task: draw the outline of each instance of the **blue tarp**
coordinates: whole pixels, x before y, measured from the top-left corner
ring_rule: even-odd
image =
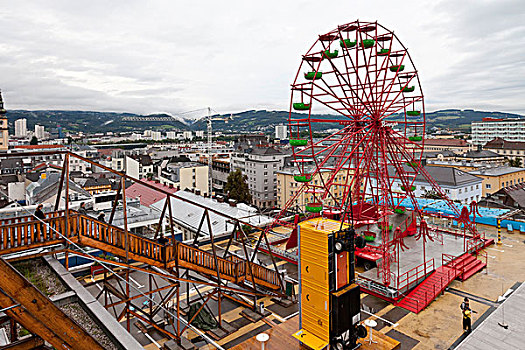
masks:
[[[440,213],[446,215],[451,215],[455,216],[457,215],[448,205],[446,201],[433,199],[417,198],[416,200],[418,204],[419,208],[423,208],[426,212]],[[478,211],[481,216],[476,215],[476,223],[478,223],[493,226],[497,226],[497,218],[509,212],[509,209],[502,209],[478,207]],[[521,225],[525,229],[525,223],[511,220],[501,220],[501,227],[506,228],[509,224],[513,229],[520,230]],[[411,199],[404,199],[401,203],[401,205],[409,209],[414,209]],[[464,204],[455,203],[457,209],[460,213],[464,205]],[[457,225],[457,221],[454,221],[453,225]],[[469,219],[473,220],[472,214]]]

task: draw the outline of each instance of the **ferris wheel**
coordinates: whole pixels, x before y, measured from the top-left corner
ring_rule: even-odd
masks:
[[[305,210],[309,212],[343,212],[350,195],[354,204],[353,213],[359,220],[376,219],[386,216],[388,210],[402,211],[401,203],[406,198],[413,198],[414,182],[421,164],[425,129],[424,99],[417,71],[406,48],[391,31],[375,22],[363,22],[357,21],[340,26],[319,37],[303,57],[292,87],[289,120],[290,143],[296,168],[295,181],[301,182],[307,199]]]

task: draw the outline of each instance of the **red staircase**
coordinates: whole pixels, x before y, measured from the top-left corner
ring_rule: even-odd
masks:
[[[457,278],[462,281],[466,280],[484,268],[488,264],[479,260],[471,254],[466,253],[461,256],[451,261],[448,265],[458,270],[459,274]]]
[[[438,268],[427,278],[415,288],[404,298],[395,304],[395,305],[417,314],[427,306],[459,275],[460,271],[452,267],[445,265]]]
[[[427,278],[402,299],[394,305],[404,308],[417,314],[432,302],[453,280],[457,278],[464,281],[485,267],[488,264],[479,260],[469,252],[457,257],[443,253],[442,261],[442,265],[438,268]]]

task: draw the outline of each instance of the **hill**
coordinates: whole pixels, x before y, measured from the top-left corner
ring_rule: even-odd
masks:
[[[8,110],[6,115],[8,119],[10,129],[10,133],[14,133],[14,121],[21,118],[27,118],[27,130],[34,130],[34,124],[43,125],[48,132],[60,125],[64,131],[77,132],[81,131],[90,133],[109,132],[142,131],[147,129],[170,130],[187,130],[188,126],[181,121],[167,114],[157,114],[144,116],[130,113],[96,112],[88,111],[65,111],[43,110],[34,111],[18,110]]]
[[[15,110],[8,110],[7,115],[11,133],[14,133],[14,120],[26,117],[28,130],[33,130],[35,124],[43,125],[49,131],[60,125],[64,131],[77,132],[81,131],[93,133],[102,132],[108,132],[143,131],[149,129],[165,131],[192,130],[206,130],[206,122],[202,120],[195,122],[165,114],[142,115],[126,113],[79,111],[63,111],[43,110],[37,111]],[[232,115],[233,119],[227,123],[219,121],[213,121],[213,129],[217,131],[230,132],[256,132],[273,133],[275,125],[287,124],[288,115],[287,111],[250,110]],[[498,112],[489,112],[472,110],[447,109],[426,113],[427,128],[437,127],[465,131],[469,131],[471,122],[480,120],[485,117],[500,118],[524,118],[520,115]],[[326,123],[317,123],[314,127],[314,131],[320,131],[339,126]],[[327,115],[314,115],[318,119],[344,119],[340,116]],[[294,118],[300,115],[294,113]]]

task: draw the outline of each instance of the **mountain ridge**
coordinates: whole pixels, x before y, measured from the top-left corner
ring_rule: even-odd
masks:
[[[144,131],[150,129],[162,131],[206,130],[206,120],[202,119],[196,121],[165,113],[158,113],[147,115],[128,113],[83,111],[47,110],[7,110],[10,132],[14,134],[14,121],[21,118],[26,118],[28,130],[33,130],[35,124],[43,125],[49,131],[60,125],[64,131],[75,132],[89,132],[93,133],[108,132]],[[286,124],[289,115],[288,111],[249,110],[233,114],[233,120],[227,122],[213,121],[213,130],[218,131],[258,132],[273,133],[275,125]],[[521,115],[512,113],[479,111],[471,109],[458,109],[450,108],[426,113],[427,130],[434,127],[443,128],[449,128],[453,130],[469,131],[471,122],[481,120],[486,117],[497,118],[525,118]],[[339,126],[322,122],[314,126],[314,131],[321,131],[325,129]],[[343,119],[343,117],[329,114],[312,114],[318,119]],[[305,115],[294,112],[294,116]]]

